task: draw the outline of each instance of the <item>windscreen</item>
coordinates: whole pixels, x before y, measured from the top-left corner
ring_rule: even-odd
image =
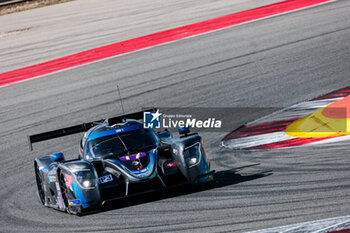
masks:
[[[89,142],[86,147],[86,154],[90,155],[95,158],[110,158],[122,156],[128,154],[146,151],[156,147],[157,143],[157,140],[153,132],[151,132],[147,129],[139,129],[139,130],[123,133],[108,136],[96,139]]]

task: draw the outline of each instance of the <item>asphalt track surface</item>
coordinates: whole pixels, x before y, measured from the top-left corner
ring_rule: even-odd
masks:
[[[187,188],[152,194],[113,204],[99,212],[82,217],[76,217],[41,206],[36,199],[33,166],[33,157],[63,150],[68,159],[77,155],[77,144],[80,135],[75,135],[34,145],[34,153],[29,153],[25,135],[50,130],[121,113],[117,99],[116,84],[120,86],[126,111],[131,112],[147,106],[174,107],[246,107],[257,108],[243,117],[231,119],[237,126],[267,114],[258,107],[285,107],[349,85],[350,64],[350,22],[349,18],[350,2],[345,0],[340,1],[214,32],[64,71],[41,78],[0,88],[0,134],[1,174],[2,180],[0,188],[0,232],[87,232],[91,231],[108,232],[113,231],[138,232],[170,231],[213,232],[233,231],[240,232],[350,214],[350,183],[349,142],[273,150],[247,151],[227,151],[219,147],[221,138],[229,131],[218,133],[204,133],[205,143],[218,183],[212,187],[200,190]]]

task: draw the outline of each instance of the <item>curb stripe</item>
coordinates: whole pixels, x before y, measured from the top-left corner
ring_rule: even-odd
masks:
[[[266,144],[259,146],[244,148],[247,149],[271,149],[282,148],[286,147],[299,146],[307,144],[324,140],[332,138],[335,138],[333,137],[325,137],[321,138],[295,138],[287,140],[275,142],[274,143]]]
[[[334,1],[335,0],[286,0],[277,3],[220,17],[211,19],[188,25],[160,32],[132,39],[111,44],[85,51],[71,55],[34,65],[11,71],[0,74],[0,86],[8,85],[14,83],[52,73],[104,59],[131,52],[170,42],[217,30],[264,18],[269,17],[303,8]]]
[[[338,107],[342,109],[348,106],[346,98],[350,98],[350,86],[331,92],[308,101],[303,102],[270,114],[240,127],[232,131],[222,138],[222,146],[234,149],[272,149],[299,146],[307,144],[315,144],[345,140],[350,139],[350,134],[342,134],[338,133],[319,136],[307,135],[303,137],[291,134],[292,131],[298,133],[297,129],[304,132],[309,132],[307,128],[302,128],[298,125],[294,126],[298,128],[288,130],[292,125],[298,123],[295,121],[308,117],[310,118],[319,111],[323,111],[328,106],[330,107],[335,106],[331,112],[334,116]],[[317,117],[314,119],[319,119],[320,121],[329,123],[329,120],[322,120],[323,118]],[[335,125],[338,124],[341,119],[335,119]],[[336,132],[341,132],[336,126],[333,130]],[[316,126],[311,128],[322,129],[322,128]],[[309,127],[310,123],[305,125]]]
[[[345,97],[349,95],[350,95],[350,86],[343,88],[332,92],[322,96],[312,99],[311,101],[321,100],[328,99],[336,98]]]
[[[327,233],[350,233],[350,228],[346,229],[343,229],[329,232]]]
[[[237,138],[246,137],[253,135],[269,133],[282,131],[287,128],[286,127],[299,118],[294,118],[290,119],[284,119],[284,120],[268,122],[255,125],[248,126],[244,125],[238,128],[225,136],[221,141],[224,141]]]
[[[280,132],[266,133],[268,134],[253,135],[249,137],[245,137],[239,138],[232,140],[228,146],[229,148],[236,149],[241,149],[254,148],[259,146],[273,143],[278,142],[285,140],[294,139],[283,132],[281,130]]]

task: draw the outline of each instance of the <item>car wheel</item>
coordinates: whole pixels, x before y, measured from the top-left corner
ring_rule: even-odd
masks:
[[[39,168],[36,162],[34,163],[35,173],[35,174],[37,186],[37,190],[38,198],[42,205],[43,204],[44,206],[45,202],[45,196],[44,192],[43,183]]]

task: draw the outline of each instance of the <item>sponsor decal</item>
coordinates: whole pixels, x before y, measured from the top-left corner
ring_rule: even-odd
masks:
[[[70,175],[66,175],[64,176],[65,182],[65,184],[67,188],[71,188],[71,176]]]
[[[99,178],[99,183],[101,184],[109,182],[113,180],[113,178],[111,174],[104,176]]]
[[[49,178],[49,182],[56,182],[56,176],[54,173],[53,175],[49,175],[48,178]]]
[[[178,154],[178,150],[177,149],[173,149],[173,154],[177,155]]]
[[[57,182],[56,181],[57,196],[57,200],[59,207],[59,209],[64,210],[65,207],[63,199],[62,194],[59,183]]]
[[[68,200],[69,205],[72,206],[80,206],[81,205],[81,201],[78,199],[74,200]]]
[[[89,204],[88,204],[85,198],[78,185],[73,183],[71,184],[71,188],[75,196],[80,202],[82,207],[85,208],[89,207],[91,205]]]
[[[176,163],[174,162],[168,162],[170,163],[165,163],[164,166],[165,168],[169,168],[176,167]]]
[[[146,153],[144,152],[140,152],[142,153],[139,153],[127,156],[120,157],[120,160],[123,161],[131,160],[132,161],[138,159],[142,157],[145,157],[146,155]]]

